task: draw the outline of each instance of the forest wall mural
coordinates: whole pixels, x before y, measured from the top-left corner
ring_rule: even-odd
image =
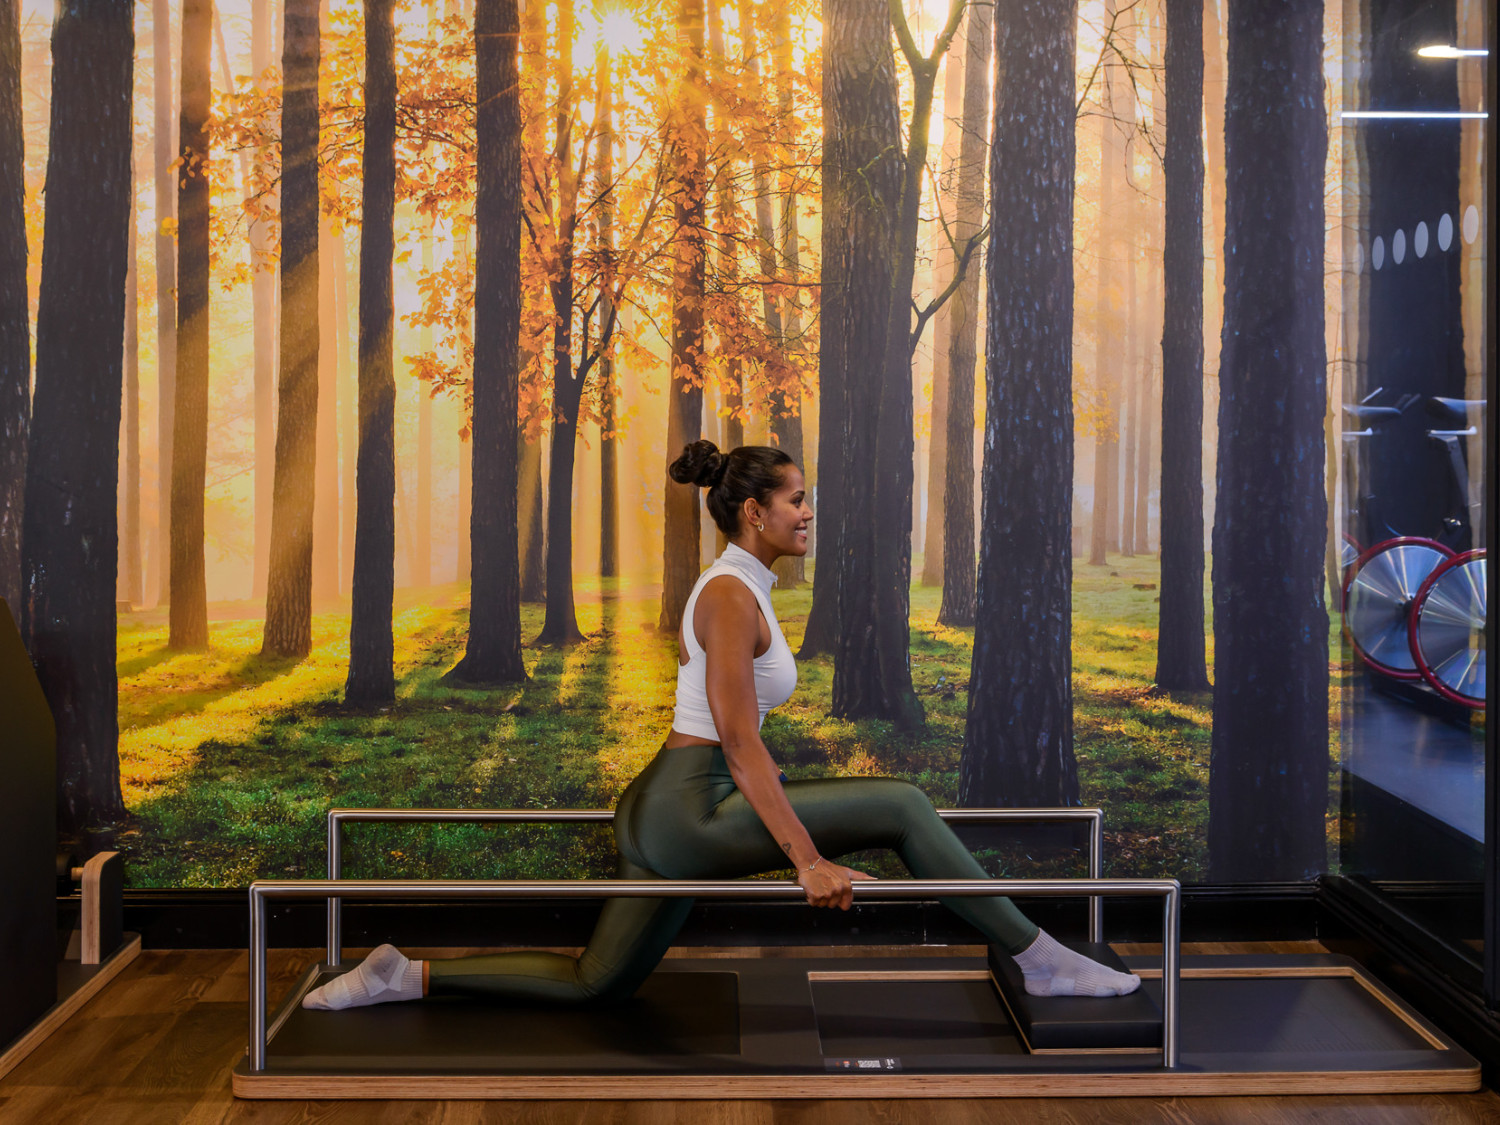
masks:
[[[774,597],[802,682],[763,733],[788,776],[891,774],[914,780],[940,805],[1102,805],[1108,873],[1219,881],[1304,879],[1328,868],[1340,696],[1354,669],[1338,642],[1339,464],[1328,438],[1341,406],[1344,135],[1337,126],[1348,21],[1339,3],[1133,0],[440,0],[16,0],[0,29],[0,577],[58,720],[61,816],[69,834],[122,848],[133,887],[220,887],[321,870],[326,809],[341,806],[609,807],[670,727],[678,621],[694,579],[721,547],[697,490],[667,483],[665,464],[690,440],[781,445],[806,469],[816,516],[809,559],[780,565]],[[358,875],[534,876],[609,870],[603,833],[439,827],[372,829]],[[1052,870],[1045,848],[996,847],[985,857],[998,874]]]

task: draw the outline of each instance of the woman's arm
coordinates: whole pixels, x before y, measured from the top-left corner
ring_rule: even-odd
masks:
[[[760,632],[760,612],[754,595],[737,578],[722,576],[707,583],[697,601],[692,628],[705,649],[707,702],[734,782],[795,867],[810,904],[848,909],[852,902],[852,879],[870,877],[820,857],[817,848],[787,799],[776,766],[759,734],[759,709],[755,690],[753,662]]]

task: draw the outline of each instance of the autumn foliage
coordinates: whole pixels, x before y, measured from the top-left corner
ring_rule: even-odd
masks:
[[[585,21],[549,19],[523,26],[521,45],[524,171],[522,373],[519,418],[535,438],[552,412],[551,350],[560,315],[553,300],[564,270],[571,272],[570,335],[573,360],[586,377],[607,346],[621,367],[666,381],[658,334],[671,304],[671,261],[680,232],[673,225],[672,148],[686,142],[672,104],[682,60],[669,9],[637,0],[626,0]],[[817,125],[821,59],[815,46],[794,56],[798,69],[777,71],[762,34],[759,55],[748,53],[737,13],[725,8],[729,49],[705,68],[701,82],[712,119],[709,199],[723,183],[734,206],[710,208],[708,242],[736,248],[730,260],[711,254],[702,302],[709,339],[700,378],[723,383],[733,362],[744,381],[744,410],[762,410],[777,391],[808,390],[816,353],[817,259],[805,238],[793,273],[776,254],[768,271],[754,217],[755,169],[811,218],[818,208]],[[408,262],[428,221],[444,234],[445,253],[417,277],[421,306],[406,323],[433,328],[434,348],[404,357],[406,369],[435,393],[468,396],[473,356],[475,149],[475,56],[472,24],[456,15],[427,24],[410,0],[397,9],[397,262]],[[226,287],[243,284],[256,268],[274,268],[278,249],[280,79],[275,66],[262,75],[237,75],[233,92],[216,91],[212,128],[215,274]],[[359,223],[364,44],[362,15],[353,7],[335,9],[324,38],[321,82],[320,191],[335,230]],[[614,177],[602,183],[593,175],[599,81],[606,72],[613,82]],[[796,339],[768,331],[764,311],[767,297],[781,307],[800,306],[804,330]],[[256,218],[267,222],[270,242],[263,262],[251,262],[243,234]],[[583,393],[579,421],[601,421],[597,379]],[[601,238],[600,213],[607,205],[613,212],[613,246]],[[606,42],[616,64],[605,71],[597,58]],[[776,93],[790,89],[790,114]]]

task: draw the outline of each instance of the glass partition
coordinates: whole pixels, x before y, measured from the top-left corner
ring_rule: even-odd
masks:
[[[1491,6],[1475,0],[1353,0],[1345,5],[1340,188],[1342,315],[1335,378],[1339,499],[1337,509],[1345,690],[1341,705],[1342,873],[1372,885],[1414,923],[1478,968],[1483,945],[1487,563],[1487,474],[1493,473],[1486,367],[1488,180],[1486,97]]]

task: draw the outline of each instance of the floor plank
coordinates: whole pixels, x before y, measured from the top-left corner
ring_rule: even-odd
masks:
[[[242,951],[148,951],[0,1082],[0,1117],[6,1124],[131,1125],[254,1123],[258,1125],[478,1125],[519,1122],[534,1125],[812,1125],[970,1125],[1097,1125],[1140,1122],[1155,1125],[1429,1125],[1479,1125],[1500,1122],[1500,1097],[1492,1091],[1463,1095],[1120,1099],[882,1101],[570,1102],[296,1102],[238,1101],[230,1094],[229,1070],[244,1051],[247,959]],[[284,992],[321,950],[273,950],[269,966],[272,997]],[[1316,943],[1243,943],[1185,947],[1185,953],[1319,953]],[[829,952],[820,950],[764,950],[770,957]],[[1117,946],[1122,953],[1150,954],[1158,946]],[[930,951],[941,954],[979,952],[966,948]],[[694,957],[719,953],[692,949]],[[745,949],[723,952],[745,957]]]

